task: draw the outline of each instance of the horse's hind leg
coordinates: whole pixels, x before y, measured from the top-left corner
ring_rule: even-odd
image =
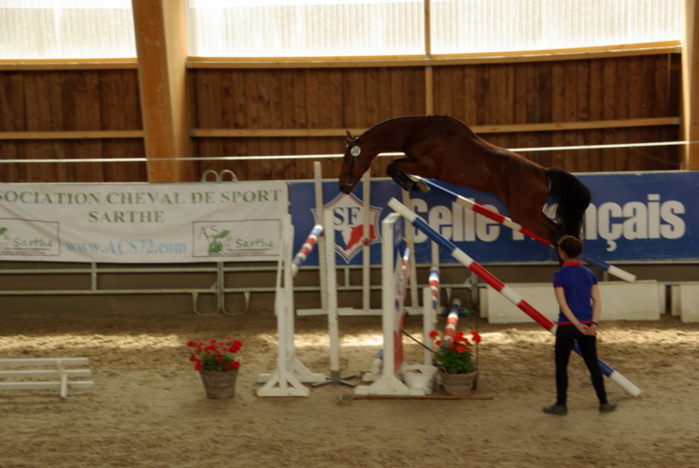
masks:
[[[391,162],[387,167],[386,173],[391,178],[406,191],[412,191],[425,192],[429,191],[429,187],[423,181],[410,177],[409,173],[419,173],[419,168],[415,165],[416,172],[408,171],[406,166],[415,166],[406,158],[400,158],[402,159],[397,159]]]

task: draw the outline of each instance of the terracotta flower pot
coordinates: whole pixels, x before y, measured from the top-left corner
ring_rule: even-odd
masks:
[[[231,398],[235,396],[236,381],[238,373],[237,369],[221,372],[203,370],[199,370],[206,393],[207,398],[220,399]]]
[[[477,371],[460,374],[449,374],[440,369],[439,373],[444,390],[450,395],[457,396],[463,396],[470,395],[473,390],[477,373]]]

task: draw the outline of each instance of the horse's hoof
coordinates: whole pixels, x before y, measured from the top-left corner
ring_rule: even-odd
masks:
[[[402,182],[397,182],[399,186],[400,186],[402,190],[409,192],[413,189],[413,185],[415,185],[411,183],[407,183],[400,181]]]
[[[418,192],[426,192],[431,191],[429,187],[425,182],[421,180],[416,180],[418,181],[414,181],[413,185],[412,190]]]

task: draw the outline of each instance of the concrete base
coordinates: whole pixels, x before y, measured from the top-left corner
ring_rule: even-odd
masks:
[[[671,286],[671,307],[672,315],[679,316],[682,321],[686,323],[693,322],[699,322],[699,282],[689,282],[676,284]]]
[[[602,320],[658,320],[665,309],[665,286],[655,281],[638,281],[634,283],[612,282],[600,283],[600,290],[602,305]],[[480,286],[479,291],[479,301],[481,316],[487,318],[490,323],[525,323],[533,320],[491,287]],[[552,321],[556,321],[559,313],[553,290],[552,284],[528,283],[507,285],[526,301],[541,313]]]

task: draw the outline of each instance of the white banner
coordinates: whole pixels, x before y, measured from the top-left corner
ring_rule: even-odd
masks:
[[[123,263],[178,263],[220,261],[274,261],[279,256],[281,221],[288,213],[289,200],[287,183],[282,181],[258,182],[167,184],[0,184],[0,260]]]

